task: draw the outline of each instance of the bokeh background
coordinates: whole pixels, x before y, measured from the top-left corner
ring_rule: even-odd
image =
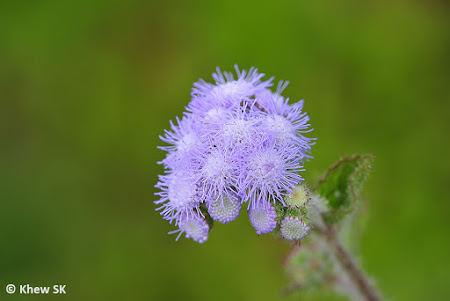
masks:
[[[314,159],[306,165],[305,178],[312,184],[332,162],[346,154],[373,153],[376,158],[372,174],[365,187],[367,221],[360,245],[360,261],[389,300],[448,300],[450,272],[449,127],[450,7],[446,1],[359,1],[355,0],[333,1],[79,1],[1,1],[0,10],[0,299],[34,299],[38,296],[6,295],[6,283],[40,285],[67,284],[66,300],[296,300],[292,296],[285,299],[279,293],[288,280],[280,264],[290,245],[267,236],[258,237],[243,213],[239,220],[227,225],[216,224],[207,243],[200,245],[183,238],[177,243],[166,233],[174,229],[154,211],[154,185],[163,168],[155,163],[165,155],[155,147],[161,144],[157,137],[175,116],[180,116],[189,100],[192,83],[201,77],[209,80],[216,66],[231,71],[235,62],[242,68],[256,66],[265,73],[292,82],[284,93],[293,100],[304,99],[318,140],[313,149]],[[334,300],[331,295],[310,300]]]

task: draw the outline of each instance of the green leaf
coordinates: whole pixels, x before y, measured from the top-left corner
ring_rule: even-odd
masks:
[[[317,191],[320,196],[327,200],[327,205],[330,210],[325,216],[326,221],[329,223],[333,223],[340,220],[348,213],[352,211],[359,197],[359,192],[363,184],[369,173],[373,160],[373,156],[370,154],[364,154],[362,155],[356,155],[349,157],[345,157],[330,167],[324,176],[319,182],[317,186]]]

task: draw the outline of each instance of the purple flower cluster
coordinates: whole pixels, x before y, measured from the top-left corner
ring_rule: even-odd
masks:
[[[179,233],[177,240],[182,233],[200,243],[207,240],[212,220],[224,223],[230,222],[237,218],[243,203],[248,203],[249,218],[258,234],[271,232],[276,226],[276,212],[274,204],[285,205],[284,200],[302,180],[298,172],[303,170],[302,163],[308,159],[313,139],[302,135],[311,131],[308,114],[302,112],[303,100],[291,105],[281,94],[288,82],[280,82],[275,92],[269,89],[272,85],[273,78],[263,81],[263,74],[252,68],[248,71],[240,71],[236,65],[237,79],[229,72],[221,72],[219,68],[213,75],[215,85],[201,80],[195,83],[191,94],[192,98],[183,117],[176,119],[176,123],[170,122],[171,130],[165,130],[165,135],[159,137],[169,145],[160,147],[168,153],[162,162],[167,172],[160,176],[156,187],[161,190],[157,194],[160,198],[156,203],[164,219],[174,223],[179,229],[170,233]]]

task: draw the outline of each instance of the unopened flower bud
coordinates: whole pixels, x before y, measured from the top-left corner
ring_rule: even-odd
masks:
[[[241,208],[241,202],[237,199],[231,199],[227,197],[222,197],[224,198],[219,198],[213,201],[208,202],[208,211],[210,215],[213,220],[218,221],[222,223],[227,223],[232,221],[236,219],[239,215]]]
[[[305,184],[301,184],[296,187],[291,195],[287,196],[284,200],[286,204],[288,207],[292,207],[299,208],[305,205],[309,200],[309,190]]]
[[[199,243],[203,243],[208,239],[208,235],[210,227],[206,219],[197,214],[192,215],[194,216],[183,216],[180,220],[178,225],[181,231],[186,233],[186,238],[191,238],[195,241]]]
[[[275,207],[271,202],[266,204],[259,204],[251,206],[248,211],[249,219],[257,234],[259,235],[264,233],[264,234],[272,232],[276,226],[276,221],[277,215]]]
[[[308,225],[302,220],[297,217],[289,216],[287,216],[281,223],[280,230],[281,234],[285,239],[293,241],[294,240],[300,240],[307,235],[310,229]]]

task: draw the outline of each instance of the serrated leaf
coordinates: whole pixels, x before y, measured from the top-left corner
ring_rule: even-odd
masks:
[[[329,168],[325,175],[319,182],[317,186],[317,191],[321,197],[327,200],[327,204],[330,211],[325,216],[327,223],[333,223],[341,219],[354,208],[355,204],[359,197],[359,191],[368,175],[373,161],[373,156],[370,154],[364,154],[362,155],[356,155],[349,157],[345,157],[340,160]]]

